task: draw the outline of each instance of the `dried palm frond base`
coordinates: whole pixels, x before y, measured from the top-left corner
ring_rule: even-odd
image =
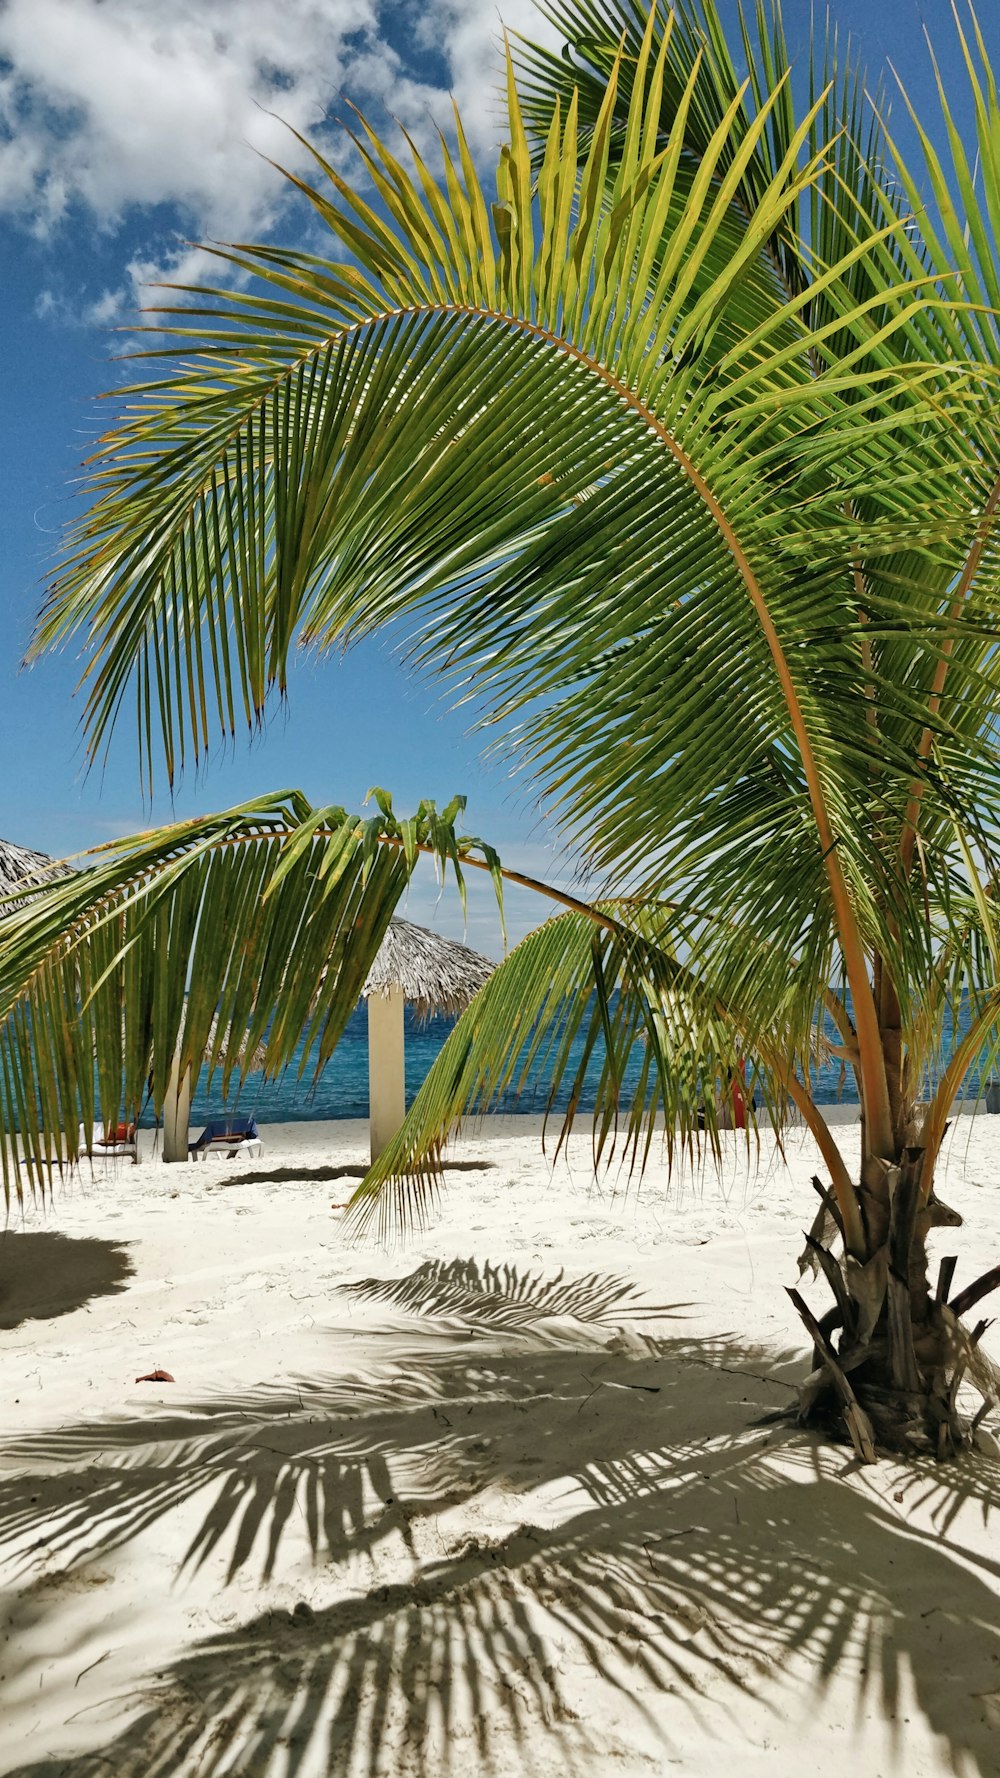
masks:
[[[832,1251],[840,1227],[836,1207],[819,1180],[812,1181],[824,1202],[799,1263],[826,1277],[836,1302],[826,1315],[817,1319],[796,1288],[788,1292],[813,1342],[813,1369],[802,1387],[797,1412],[799,1421],[851,1442],[861,1462],[874,1463],[879,1453],[950,1458],[970,1447],[981,1421],[1000,1404],[1000,1373],[979,1346],[988,1320],[968,1329],[959,1319],[1000,1284],[1000,1265],[993,1268],[948,1301],[957,1260],[952,1256],[942,1259],[933,1295],[928,1286],[926,1242],[932,1228],[959,1225],[961,1218],[931,1194],[924,1202],[919,1188],[923,1151],[909,1148],[900,1167],[879,1163],[878,1174],[858,1194],[869,1244],[866,1258]],[[959,1392],[965,1382],[978,1391],[982,1403],[969,1419],[959,1411]]]

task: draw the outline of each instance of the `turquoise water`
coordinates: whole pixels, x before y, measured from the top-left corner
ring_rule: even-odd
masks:
[[[261,1074],[249,1074],[239,1096],[239,1110],[255,1114],[260,1122],[283,1122],[359,1118],[368,1116],[368,1072],[367,1013],[363,1004],[354,1013],[341,1041],[315,1088],[296,1079],[294,1067],[281,1080],[265,1082]],[[454,1022],[439,1017],[422,1024],[406,1011],[406,1076],[407,1104],[411,1102]],[[818,1103],[854,1102],[852,1074],[842,1081],[839,1061],[818,1070],[813,1083]],[[235,1100],[226,1105],[221,1092],[221,1076],[217,1076],[209,1091],[203,1074],[197,1085],[192,1106],[192,1126],[233,1108]],[[548,1083],[539,1072],[530,1088],[517,1099],[509,1095],[496,1109],[526,1113],[545,1110]],[[568,1082],[556,1097],[555,1108],[564,1111],[568,1100]],[[593,1090],[581,1100],[582,1110],[593,1108]],[[974,1073],[967,1082],[967,1091],[978,1084]],[[597,1067],[591,1069],[591,1080],[596,1083]],[[638,1074],[639,1060],[637,1055],[633,1078]]]
[[[260,1072],[248,1075],[239,1095],[239,1110],[255,1114],[260,1122],[287,1122],[368,1117],[368,1040],[366,1007],[362,1003],[353,1014],[334,1053],[314,1088],[311,1072],[300,1083],[295,1072],[302,1052],[298,1050],[293,1066],[278,1080],[266,1081]],[[411,1102],[455,1022],[451,1019],[433,1018],[422,1024],[405,1009],[405,1049],[407,1105]],[[209,1089],[203,1071],[192,1099],[191,1124],[223,1113],[227,1108],[221,1092],[221,1075],[217,1075]]]

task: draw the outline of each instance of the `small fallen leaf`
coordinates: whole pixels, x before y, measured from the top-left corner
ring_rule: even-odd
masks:
[[[175,1380],[169,1372],[158,1368],[146,1374],[136,1377],[135,1383],[148,1382],[162,1382],[173,1383]]]

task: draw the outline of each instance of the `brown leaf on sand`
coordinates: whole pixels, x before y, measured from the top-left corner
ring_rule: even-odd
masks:
[[[147,1382],[162,1382],[173,1383],[175,1380],[171,1374],[164,1370],[157,1368],[149,1373],[139,1376],[135,1380],[136,1383]]]

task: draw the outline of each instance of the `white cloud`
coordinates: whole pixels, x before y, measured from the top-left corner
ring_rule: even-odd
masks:
[[[124,294],[121,290],[106,289],[99,297],[88,304],[84,314],[88,324],[96,326],[109,326],[121,320],[126,306]]]
[[[445,55],[451,72],[451,87],[467,133],[475,146],[484,148],[496,146],[504,137],[504,80],[503,47],[505,31],[515,49],[518,34],[552,46],[559,41],[551,25],[540,13],[533,0],[436,0],[423,10],[418,37],[423,48],[439,47]]]
[[[155,0],[9,0],[0,17],[0,51],[11,67],[0,98],[8,128],[17,131],[3,168],[0,202],[29,214],[38,230],[55,225],[75,199],[105,224],[114,224],[131,205],[173,204],[211,228],[255,216],[274,190],[273,176],[251,152],[288,153],[289,135],[267,109],[278,98],[283,116],[298,129],[314,128],[345,75],[345,39],[374,28],[370,0],[296,0],[281,9],[264,0],[180,0],[168,10]]]
[[[97,298],[84,295],[72,298],[65,290],[46,287],[41,290],[34,303],[34,312],[39,319],[53,322],[66,327],[93,327],[106,328],[131,324],[134,319],[131,288],[105,288]]]
[[[151,249],[128,266],[129,285],[80,303],[80,319],[115,321],[145,282],[163,273],[183,280],[204,271],[203,263],[178,236],[215,239],[256,238],[273,228],[287,193],[267,157],[295,167],[305,158],[286,125],[314,137],[324,133],[343,89],[377,109],[385,107],[425,139],[431,119],[446,123],[451,109],[445,87],[422,82],[385,38],[388,0],[174,0],[168,8],[159,0],[7,0],[0,7],[0,210],[43,237],[73,225],[81,210],[107,232],[144,209],[150,215]],[[494,0],[441,0],[400,8],[396,0],[394,24],[412,21],[412,42],[443,57],[473,143],[484,150],[500,137],[498,93],[502,28]],[[513,28],[545,30],[530,0],[504,0],[504,18]],[[164,249],[164,210],[175,215],[179,245]]]

